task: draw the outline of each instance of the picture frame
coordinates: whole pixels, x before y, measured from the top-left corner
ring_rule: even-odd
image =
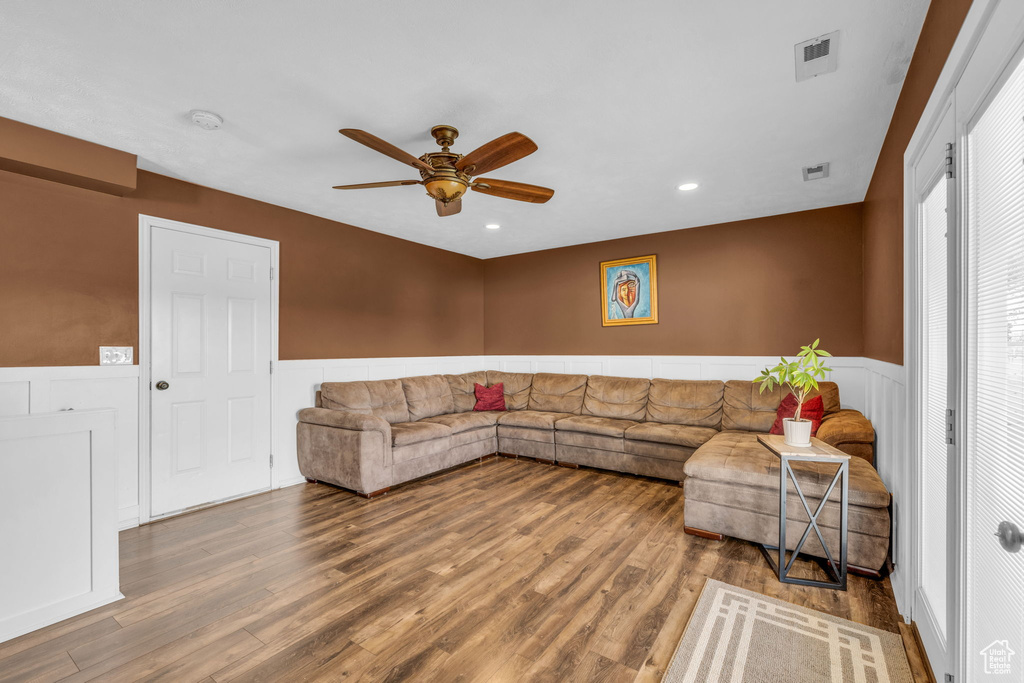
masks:
[[[658,324],[658,307],[656,255],[644,256],[601,262],[600,267],[602,303],[602,326]]]

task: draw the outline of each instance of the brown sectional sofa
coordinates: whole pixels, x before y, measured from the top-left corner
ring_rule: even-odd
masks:
[[[299,469],[310,480],[327,482],[370,496],[402,483],[495,453],[657,477],[684,483],[686,525],[696,534],[713,536],[722,534],[768,544],[778,541],[778,459],[756,442],[757,434],[770,431],[783,391],[761,393],[753,382],[646,379],[561,374],[481,371],[459,375],[440,375],[362,382],[324,383],[317,395],[317,407],[300,410],[297,430]],[[888,492],[872,466],[874,434],[870,424],[858,411],[840,409],[838,386],[823,381],[820,392],[825,405],[825,418],[816,436],[851,455],[850,508],[850,564],[874,570],[882,566],[887,556],[889,533]],[[503,382],[507,412],[474,412],[474,384],[492,385]],[[838,504],[828,502],[822,522],[830,548],[838,540]],[[816,482],[826,475],[814,466],[795,468],[813,506]],[[794,507],[789,516],[795,531],[803,511]],[[820,546],[808,541],[806,552],[821,553]]]

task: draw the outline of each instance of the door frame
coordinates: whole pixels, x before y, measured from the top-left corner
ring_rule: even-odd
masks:
[[[281,273],[279,263],[279,241],[271,240],[143,214],[139,214],[139,340],[138,353],[139,375],[139,440],[138,483],[139,523],[144,524],[163,517],[154,518],[151,513],[151,383],[152,379],[151,364],[151,296],[152,292],[151,269],[152,233],[154,228],[169,229],[184,233],[269,248],[272,273],[271,279],[270,320],[271,336],[270,411],[269,415],[271,454],[270,489],[277,488],[276,470],[273,466],[274,420],[276,385],[276,369],[279,362],[279,292]]]
[[[928,191],[937,181],[945,185],[947,213],[946,274],[947,298],[947,407],[955,406],[957,422],[962,418],[960,387],[962,343],[959,333],[955,340],[951,333],[963,331],[960,322],[962,313],[959,265],[962,257],[962,221],[960,184],[956,180],[962,177],[959,130],[956,125],[955,90],[938,110],[936,118],[915,150],[905,171],[905,204],[907,227],[906,274],[914,295],[908,303],[905,313],[907,324],[907,398],[910,427],[907,431],[910,476],[908,480],[912,537],[909,550],[912,568],[909,573],[912,589],[908,594],[909,607],[922,644],[933,647],[930,657],[939,649],[947,654],[947,662],[930,662],[938,681],[947,668],[956,670],[959,651],[962,572],[960,521],[962,517],[963,499],[958,463],[962,458],[962,429],[956,428],[956,445],[947,445],[946,458],[947,479],[946,548],[946,606],[945,623],[939,624],[923,589],[923,573],[927,570],[922,545],[922,533],[925,525],[922,464],[923,390],[923,309],[921,297],[923,250],[923,234],[919,207]],[[929,160],[942,161],[942,146],[947,142],[954,144],[954,180],[947,179],[945,165],[928,166]],[[940,127],[949,117],[953,117],[951,131],[943,131]]]

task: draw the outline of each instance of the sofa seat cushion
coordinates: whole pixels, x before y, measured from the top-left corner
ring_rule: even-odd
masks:
[[[595,435],[617,437],[622,438],[627,429],[640,425],[637,421],[584,415],[577,415],[558,420],[555,424],[556,429],[562,431],[582,432]]]
[[[450,429],[452,434],[493,426],[497,423],[497,417],[503,413],[491,411],[470,411],[468,412],[454,413],[425,418],[419,422],[425,422],[444,425]]]
[[[780,479],[780,459],[757,441],[757,434],[727,431],[719,434],[698,449],[686,463],[684,470],[687,476],[702,480],[722,482],[778,491]],[[872,466],[860,458],[851,458],[849,464],[849,504],[877,508],[886,508],[889,503],[889,492]],[[790,464],[806,496],[820,499],[834,476],[836,464],[794,462]],[[839,498],[840,493],[837,486],[829,500]],[[788,491],[795,494],[794,486],[789,482]]]
[[[556,421],[569,417],[573,417],[571,413],[528,410],[522,410],[503,413],[498,418],[498,424],[504,426],[554,430]]]
[[[650,422],[641,423],[626,430],[625,439],[671,444],[693,448],[701,446],[720,433],[712,428]]]
[[[421,422],[412,422],[396,423],[391,425],[392,437],[392,446],[399,447],[437,439],[451,437],[452,429],[446,425],[423,421]]]
[[[692,447],[649,441],[632,440],[628,438],[623,441],[623,449],[626,454],[630,455],[662,460],[668,460],[680,463],[684,462],[692,456],[696,449]],[[677,477],[678,481],[683,478]]]

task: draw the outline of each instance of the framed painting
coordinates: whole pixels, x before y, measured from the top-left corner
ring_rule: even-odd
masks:
[[[658,312],[656,255],[601,262],[601,274],[603,326],[650,324],[658,324]]]

